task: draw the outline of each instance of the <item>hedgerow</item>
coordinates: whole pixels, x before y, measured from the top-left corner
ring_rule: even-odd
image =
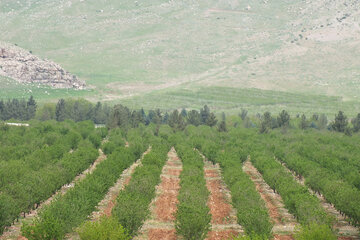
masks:
[[[210,224],[211,218],[210,211],[207,205],[209,194],[204,176],[204,163],[202,158],[190,145],[186,145],[179,142],[176,145],[176,149],[179,156],[183,163],[183,169],[180,176],[180,186],[181,186],[178,197],[179,203],[177,207],[175,226],[177,234],[188,240],[198,240],[205,239],[210,228]]]
[[[145,220],[150,214],[149,205],[155,196],[155,186],[160,183],[160,175],[167,158],[167,154],[170,148],[168,144],[158,139],[153,139],[151,143],[152,147],[151,152],[144,156],[141,166],[137,167],[133,174],[129,185],[122,191],[120,193],[117,199],[116,204],[112,212],[114,217],[122,226],[126,228],[130,236],[135,236]]]
[[[29,127],[30,130],[24,129],[24,134],[28,131],[33,131],[32,128],[36,128],[45,145],[36,149],[31,153],[26,155],[23,159],[17,159],[0,162],[0,212],[2,213],[0,219],[0,232],[3,232],[5,226],[11,225],[16,218],[18,218],[21,213],[25,213],[36,207],[53,194],[63,185],[70,182],[78,174],[87,168],[98,157],[98,151],[87,139],[83,140],[75,129],[76,124],[71,122],[67,122],[57,125],[51,122]],[[88,123],[86,126],[91,127]],[[72,148],[72,152],[68,151]]]
[[[134,147],[125,148],[124,146],[119,146],[107,159],[99,164],[93,173],[89,175],[82,181],[77,184],[64,195],[59,197],[49,205],[44,207],[32,224],[27,224],[23,226],[22,231],[23,235],[29,239],[62,239],[66,233],[71,232],[73,228],[79,226],[95,208],[100,200],[104,197],[108,190],[115,182],[119,177],[122,171],[131,165],[136,159],[137,155],[133,152],[138,149]],[[144,143],[143,145],[143,151],[147,147]]]
[[[247,158],[247,154],[239,144],[235,138],[228,138],[222,145],[222,138],[220,133],[216,133],[210,129],[198,129],[191,132],[198,137],[193,138],[194,143],[206,157],[210,156],[210,159],[215,163],[219,163],[222,171],[222,175],[225,182],[231,192],[232,205],[237,211],[237,218],[238,222],[244,229],[248,236],[260,236],[260,239],[267,238],[271,236],[272,225],[264,202],[257,191],[254,184],[250,179],[248,175],[242,171],[242,164]]]

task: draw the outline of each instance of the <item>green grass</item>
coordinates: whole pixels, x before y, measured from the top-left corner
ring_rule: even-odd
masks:
[[[179,108],[198,109],[206,104],[213,109],[218,112],[224,111],[230,113],[240,113],[242,108],[248,109],[250,113],[262,113],[266,111],[277,113],[284,109],[288,110],[291,114],[304,113],[311,114],[316,112],[320,113],[324,113],[332,117],[337,111],[342,110],[347,114],[354,115],[360,111],[360,106],[354,102],[345,102],[339,97],[331,97],[318,95],[304,94],[299,94],[275,91],[268,91],[256,89],[241,89],[226,87],[199,87],[190,89],[180,88],[176,90],[168,91],[159,91],[119,101],[121,103],[133,108],[138,108],[143,107],[146,109],[159,108],[165,110],[171,110],[175,105]]]
[[[208,103],[220,110],[237,111],[239,107],[248,106],[255,112],[265,110],[278,111],[284,107],[288,107],[295,112],[323,112],[332,114],[341,107],[353,112],[359,111],[351,106],[357,106],[360,101],[360,63],[357,57],[360,53],[358,37],[326,42],[299,39],[299,34],[307,36],[327,28],[327,19],[332,19],[345,13],[352,13],[349,22],[358,22],[357,3],[344,5],[342,0],[337,1],[328,9],[322,6],[323,2],[315,1],[305,5],[302,0],[284,1],[280,0],[264,1],[228,1],[206,0],[201,2],[156,0],[151,1],[115,0],[58,1],[52,0],[43,1],[35,0],[21,1],[1,0],[0,5],[0,40],[11,43],[15,43],[41,57],[50,59],[58,63],[68,71],[75,74],[97,90],[76,92],[50,90],[50,97],[83,96],[93,101],[100,100],[110,100],[136,106],[171,108],[187,106],[197,108],[204,103]],[[239,93],[255,91],[241,90],[248,87],[273,91],[263,93],[268,97],[250,96],[245,99],[232,97],[223,101],[216,95],[212,100],[204,96],[209,88],[199,90],[199,86],[220,86],[238,89]],[[12,89],[0,89],[0,95],[21,97],[24,93],[20,86]],[[126,93],[127,85],[139,85],[143,83],[156,86],[145,91],[139,87],[132,90],[136,97]],[[40,90],[35,95],[46,101],[50,98]],[[344,25],[344,32],[351,32],[353,27]],[[338,97],[343,97],[351,102],[342,102]],[[192,91],[184,91],[183,85]],[[325,28],[319,28],[319,24],[324,24]],[[245,10],[249,3],[251,10]],[[307,94],[313,95],[310,101]],[[168,88],[160,84],[169,84]],[[302,15],[300,8],[305,9]]]
[[[0,98],[5,100],[11,98],[29,98],[32,94],[39,102],[56,101],[60,98],[79,97],[84,97],[88,95],[92,95],[94,91],[92,90],[84,90],[62,89],[53,89],[49,87],[36,84],[25,84],[27,85],[20,84],[11,79],[6,78],[0,76]]]

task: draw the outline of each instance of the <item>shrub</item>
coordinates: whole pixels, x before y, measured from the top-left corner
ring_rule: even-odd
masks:
[[[101,217],[99,221],[93,222],[89,221],[83,224],[77,231],[79,235],[81,240],[130,240],[131,238],[127,233],[126,229],[121,226],[114,218],[110,217]]]
[[[309,225],[300,227],[295,235],[295,240],[336,240],[337,238],[329,227],[330,226],[324,225],[311,224]]]
[[[189,146],[177,144],[176,147],[179,156],[182,160],[183,164],[183,170],[180,176],[180,184],[181,188],[178,197],[179,201],[176,217],[175,226],[177,234],[182,236],[187,240],[198,240],[205,239],[210,228],[211,215],[209,214],[209,210],[207,203],[209,193],[207,188],[203,170],[204,164],[200,155]]]
[[[234,240],[266,240],[270,239],[265,235],[251,234],[250,235],[246,235],[242,236],[241,235],[233,239]]]

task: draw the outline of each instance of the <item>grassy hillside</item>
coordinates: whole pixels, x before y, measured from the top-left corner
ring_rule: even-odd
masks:
[[[269,111],[277,114],[281,109],[285,109],[292,114],[305,113],[310,116],[313,113],[324,113],[332,117],[337,111],[342,110],[349,114],[354,115],[360,111],[360,105],[354,101],[343,102],[341,97],[333,97],[309,94],[296,94],[292,93],[268,90],[250,89],[239,89],[227,87],[207,87],[193,86],[190,88],[179,88],[175,90],[167,91],[160,90],[143,95],[121,100],[123,104],[136,108],[144,107],[146,109],[153,109],[154,107],[167,110],[171,110],[176,106],[179,108],[194,108],[199,109],[206,104],[217,112],[223,111],[229,113],[240,113],[241,109],[245,109],[254,114]]]
[[[276,110],[291,101],[297,111],[310,111],[313,106],[315,111],[325,106],[325,112],[330,108],[325,105],[335,101],[338,107],[360,101],[360,63],[357,58],[360,54],[360,10],[360,3],[355,0],[320,0],[308,2],[301,0],[284,1],[276,0],[239,1],[235,0],[175,1],[155,0],[151,1],[83,0],[26,0],[22,1],[2,0],[0,4],[0,40],[16,44],[38,55],[55,61],[93,86],[93,91],[74,94],[85,96],[91,100],[105,100],[140,105],[143,101],[156,103],[161,96],[176,93],[183,94],[184,89],[192,89],[185,94],[193,100],[179,98],[166,102],[162,107],[179,107],[184,105],[194,107],[209,100],[197,92],[206,91],[198,86],[207,86],[211,90],[215,86],[237,88],[253,88],[273,91],[268,103]],[[306,102],[308,94],[316,95],[341,97],[318,103],[314,100],[310,105]],[[214,99],[216,109],[222,109],[223,105]],[[68,91],[59,91],[59,95],[68,96]],[[3,96],[6,90],[0,88],[0,95]],[[273,105],[272,101],[286,98]],[[249,104],[258,107],[257,101]],[[278,91],[297,94],[283,94]]]

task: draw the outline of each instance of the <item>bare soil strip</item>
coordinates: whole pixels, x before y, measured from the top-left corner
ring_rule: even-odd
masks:
[[[281,196],[273,191],[270,187],[264,180],[262,176],[252,164],[248,159],[243,166],[243,171],[247,173],[255,184],[257,191],[260,193],[261,197],[265,202],[269,212],[269,215],[274,225],[272,232],[274,235],[274,239],[285,240],[289,239],[293,239],[292,234],[294,233],[295,227],[297,223],[293,215],[290,214],[284,206]]]
[[[91,221],[96,221],[100,219],[100,217],[105,215],[107,216],[111,216],[112,210],[116,203],[116,199],[120,192],[125,189],[125,188],[129,183],[131,179],[133,173],[138,166],[141,166],[141,162],[145,155],[149,153],[151,150],[151,145],[143,154],[140,159],[139,159],[128,168],[123,171],[120,177],[116,183],[111,187],[106,195],[102,201],[98,203],[97,210],[92,213],[90,217]],[[65,239],[70,240],[76,240],[80,239],[79,235],[75,232],[68,234],[65,238]]]
[[[357,227],[352,226],[340,212],[336,210],[336,208],[331,204],[327,202],[323,195],[316,193],[310,188],[308,188],[309,192],[314,195],[319,199],[321,204],[327,213],[328,213],[336,219],[336,221],[333,227],[337,232],[338,238],[340,240],[351,240],[355,239],[356,240],[360,239],[359,230]],[[281,163],[288,172],[292,174],[296,181],[300,184],[306,186],[305,183],[305,179],[301,176],[298,175],[294,172],[287,168],[286,164],[283,163],[276,159],[279,163]]]
[[[214,164],[211,162],[206,160],[204,156],[202,155],[204,159],[204,171],[205,175],[206,185],[210,193],[208,201],[208,207],[210,208],[210,212],[212,216],[211,223],[211,231],[208,233],[207,240],[222,240],[229,239],[243,233],[244,231],[241,226],[237,224],[236,210],[232,207],[231,202],[231,194],[226,185],[223,181],[221,176],[221,172],[219,164]]]
[[[0,240],[10,240],[21,239],[25,239],[27,238],[21,236],[21,228],[24,222],[30,223],[38,214],[39,210],[43,208],[44,206],[49,205],[54,198],[56,196],[60,194],[60,195],[64,195],[67,191],[74,187],[76,183],[82,180],[86,177],[87,174],[91,174],[96,168],[97,165],[106,159],[106,156],[100,148],[99,150],[99,156],[93,164],[87,169],[77,176],[75,178],[70,184],[67,184],[63,186],[54,194],[48,199],[42,203],[40,205],[37,209],[31,211],[25,218],[21,218],[20,220],[10,227],[6,229],[2,236],[1,235]]]
[[[139,236],[135,237],[136,240],[175,240],[177,239],[174,221],[177,208],[178,200],[177,198],[180,187],[180,174],[182,170],[182,162],[178,157],[174,148],[172,148],[168,154],[168,159],[162,171],[161,178],[161,183],[156,188],[156,196],[150,205],[151,216],[150,219],[146,220],[140,231]]]
[[[151,147],[149,147],[143,154],[140,159],[139,159],[134,163],[127,169],[125,169],[118,180],[113,187],[110,188],[109,191],[101,202],[100,202],[97,207],[97,211],[92,212],[91,220],[94,221],[98,220],[101,216],[105,215],[107,216],[111,216],[111,214],[112,210],[116,203],[116,199],[119,194],[129,183],[131,179],[131,177],[136,168],[141,165],[141,162],[145,155],[149,153],[151,151]]]

